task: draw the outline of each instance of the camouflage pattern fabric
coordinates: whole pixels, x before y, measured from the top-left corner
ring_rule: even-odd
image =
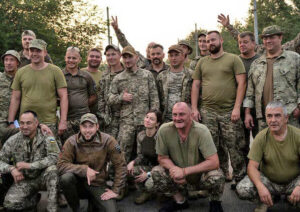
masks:
[[[225,182],[225,178],[221,170],[215,170],[204,173],[199,175],[199,181],[193,183],[193,184],[189,183],[182,185],[176,184],[169,175],[167,170],[160,166],[156,166],[152,169],[151,174],[152,176],[147,180],[145,184],[148,191],[152,192],[157,193],[157,192],[162,193],[168,196],[172,196],[178,192],[182,193],[186,193],[187,191],[204,190],[208,190],[209,196],[209,201],[214,201],[212,200],[220,201],[223,193]]]
[[[299,176],[287,184],[277,184],[273,182],[272,182],[265,176],[261,173],[260,172],[260,177],[261,181],[266,187],[268,189],[272,196],[285,194],[286,195],[290,195],[296,186],[298,186],[300,182],[300,176]],[[259,202],[260,200],[256,187],[250,179],[248,175],[246,176],[237,185],[236,190],[239,197],[239,198],[256,202]]]
[[[8,118],[8,113],[9,109],[10,99],[12,91],[12,89],[10,88],[14,78],[5,73],[1,73],[0,76],[0,123],[6,123]]]
[[[191,60],[189,68],[190,69],[194,71],[195,71],[196,66],[199,60],[203,57],[205,56],[203,56],[199,55],[201,56],[196,56],[195,58]]]
[[[233,176],[236,181],[240,181],[244,177],[246,173],[246,166],[245,159],[244,148],[246,148],[246,144],[243,131],[243,124],[240,118],[236,123],[231,122],[231,113],[225,113],[221,114],[215,111],[209,111],[201,108],[201,115],[203,124],[207,126],[211,133],[217,150],[220,161],[220,166],[225,174],[228,169],[228,152],[229,152],[231,163],[233,170]]]
[[[281,101],[287,108],[289,116],[297,106],[300,101],[300,55],[294,52],[288,51],[283,51],[281,55],[274,60],[273,69],[273,101]],[[248,76],[248,82],[246,94],[245,99],[243,103],[243,107],[251,108],[255,107],[256,113],[256,118],[263,118],[264,112],[264,106],[262,101],[264,84],[265,84],[267,69],[266,53],[252,63]]]
[[[63,145],[67,139],[73,135],[78,133],[80,130],[80,119],[75,119],[77,120],[68,120],[67,123],[67,128],[66,130],[60,137],[62,144]]]
[[[152,170],[153,166],[140,165],[136,165],[136,163],[134,166],[133,177],[135,177],[141,174],[141,169],[145,171],[146,172],[150,172]],[[146,192],[147,190],[145,185],[147,181],[146,179],[146,181],[139,183],[135,183],[137,190],[141,191],[142,192]]]

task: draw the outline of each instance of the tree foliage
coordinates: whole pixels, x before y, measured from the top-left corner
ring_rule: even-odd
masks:
[[[48,44],[48,51],[55,64],[62,66],[64,63],[64,57],[65,51],[68,46],[78,46],[84,54],[90,47],[93,47],[102,41],[102,35],[105,31],[105,27],[101,11],[97,6],[88,4],[86,1],[76,0],[8,0],[0,1],[0,51],[2,55],[8,49],[22,50],[21,39],[21,33],[25,30],[29,29],[34,31],[37,37],[45,40]],[[83,55],[83,61],[85,61],[85,55]]]

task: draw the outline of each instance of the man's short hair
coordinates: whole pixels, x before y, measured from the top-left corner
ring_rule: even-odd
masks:
[[[212,31],[208,31],[207,34],[208,35],[214,33],[218,34],[221,39],[221,35],[219,31],[215,30],[210,30]]]
[[[249,36],[251,41],[254,42],[255,41],[255,37],[253,33],[254,32],[246,31],[244,32],[243,32],[239,34],[239,38],[243,38],[247,36]]]
[[[22,36],[20,37],[27,36],[31,36],[35,38],[36,38],[36,37],[35,33],[31,30],[25,30],[22,34]]]
[[[156,44],[152,46],[151,49],[158,48],[162,48],[160,49],[164,50],[163,46],[160,44]]]
[[[99,53],[101,54],[99,55],[102,55],[100,49],[96,48],[92,48],[88,51],[88,55],[91,53],[89,52],[95,51]]]
[[[286,106],[281,102],[279,101],[272,101],[268,103],[266,107],[266,111],[267,109],[282,108],[283,110],[283,112],[286,117],[288,115]]]
[[[32,114],[36,120],[37,118],[37,113],[34,111],[30,110],[26,110],[26,111],[22,113],[22,115],[25,114]]]

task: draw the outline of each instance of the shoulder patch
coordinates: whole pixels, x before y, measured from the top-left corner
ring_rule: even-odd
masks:
[[[56,143],[56,139],[55,141],[54,137],[50,137],[49,140],[50,143]]]
[[[121,148],[119,144],[115,144],[115,146],[114,146],[116,151],[119,153],[121,153]]]

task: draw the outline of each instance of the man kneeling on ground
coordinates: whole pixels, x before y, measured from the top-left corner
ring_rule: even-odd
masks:
[[[287,195],[287,199],[291,204],[300,206],[300,157],[300,130],[297,128],[287,124],[288,120],[287,109],[281,102],[271,102],[266,106],[265,116],[268,127],[260,132],[254,139],[252,146],[248,155],[249,160],[248,167],[248,174],[237,186],[237,192],[240,198],[251,200],[260,200],[260,203],[254,212],[266,212],[269,207],[273,206],[273,196]]]
[[[154,192],[160,192],[173,197],[175,201],[168,202],[158,211],[163,212],[169,212],[188,208],[188,204],[184,194],[189,190],[209,190],[210,212],[218,212],[223,211],[220,200],[224,189],[225,178],[222,172],[219,168],[219,161],[216,148],[211,135],[207,127],[197,122],[193,121],[191,108],[184,102],[174,104],[172,112],[173,121],[162,125],[158,131],[156,146],[156,151],[158,155],[159,166],[154,167],[151,172],[153,182],[152,189],[149,185],[149,190],[153,189]]]
[[[70,137],[65,143],[57,165],[61,174],[60,181],[64,194],[70,206],[74,212],[80,211],[80,198],[88,198],[94,207],[93,211],[100,211],[103,207],[108,212],[117,212],[117,206],[114,198],[118,196],[119,192],[125,185],[127,169],[124,155],[121,151],[120,147],[115,139],[110,135],[100,132],[97,118],[94,114],[88,113],[81,117],[80,124],[80,132]],[[113,189],[106,189],[106,183],[107,173],[106,169],[108,161],[111,161],[115,169],[115,174]]]

